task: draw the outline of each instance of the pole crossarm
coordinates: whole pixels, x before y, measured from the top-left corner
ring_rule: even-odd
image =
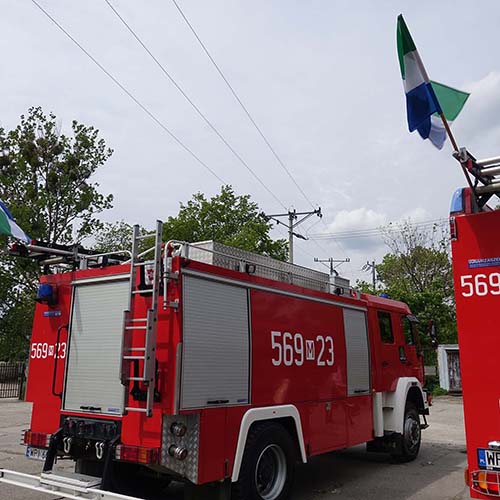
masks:
[[[261,214],[267,221],[272,220],[278,224],[286,225],[288,226],[289,244],[289,262],[293,264],[293,237],[301,239],[307,240],[308,238],[294,231],[295,228],[313,215],[317,215],[318,217],[322,218],[321,206],[316,209],[311,211],[298,212],[294,209],[290,209],[287,213],[275,214],[267,214],[263,213]],[[278,219],[287,217],[288,219],[288,225]]]
[[[348,257],[344,259],[334,259],[333,257],[325,258],[327,259],[322,259],[315,257],[313,262],[325,263],[329,263],[330,265],[330,275],[334,275],[334,274],[338,275],[338,272],[336,271],[336,267],[339,267],[341,264],[350,262],[350,258]]]

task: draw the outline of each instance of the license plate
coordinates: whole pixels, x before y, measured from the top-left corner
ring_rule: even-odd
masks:
[[[477,451],[478,455],[478,463],[479,467],[483,469],[494,470],[500,470],[500,450],[482,449],[479,448]]]
[[[47,456],[47,449],[35,448],[28,446],[26,451],[26,455],[27,457],[32,459],[45,461]]]

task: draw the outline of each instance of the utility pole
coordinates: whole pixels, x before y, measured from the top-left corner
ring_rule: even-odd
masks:
[[[332,257],[330,257],[326,259],[320,259],[315,257],[313,262],[328,263],[330,264],[330,276],[337,275],[338,275],[338,273],[335,268],[339,265],[343,263],[347,263],[350,262],[350,258],[346,257],[348,258],[340,260],[335,259]],[[337,266],[333,265],[337,263]]]
[[[376,292],[376,267],[375,260],[371,261],[371,262],[367,261],[366,263],[362,268],[363,271],[371,271],[372,275],[372,285],[374,295]]]
[[[321,218],[322,216],[321,208],[319,207],[312,211],[298,212],[294,209],[292,210],[288,210],[288,213],[282,214],[274,214],[268,215],[263,213],[262,215],[268,220],[274,220],[277,224],[288,225],[289,247],[289,262],[293,264],[293,259],[294,255],[293,250],[293,236],[307,241],[308,238],[294,231],[297,226],[313,215],[316,215]],[[278,219],[284,217],[288,218],[288,224],[284,223]],[[303,217],[299,219],[300,215]]]

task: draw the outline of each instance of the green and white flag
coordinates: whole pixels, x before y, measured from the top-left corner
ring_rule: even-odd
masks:
[[[417,130],[423,139],[429,139],[438,149],[442,148],[446,138],[446,131],[441,118],[443,114],[448,122],[452,122],[459,114],[469,96],[468,93],[453,88],[430,80],[417,49],[402,15],[399,14],[397,24],[397,44],[398,56],[406,97],[408,127],[410,132]]]
[[[31,240],[17,224],[5,204],[0,199],[0,234],[4,234],[12,237],[22,241],[29,244]]]

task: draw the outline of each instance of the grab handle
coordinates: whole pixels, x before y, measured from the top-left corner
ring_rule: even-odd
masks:
[[[62,330],[64,329],[68,330],[68,324],[58,326],[57,335],[57,339],[55,349],[55,358],[53,374],[52,387],[52,393],[53,395],[62,399],[62,391],[58,393],[55,389],[58,363],[59,352],[60,336]]]

